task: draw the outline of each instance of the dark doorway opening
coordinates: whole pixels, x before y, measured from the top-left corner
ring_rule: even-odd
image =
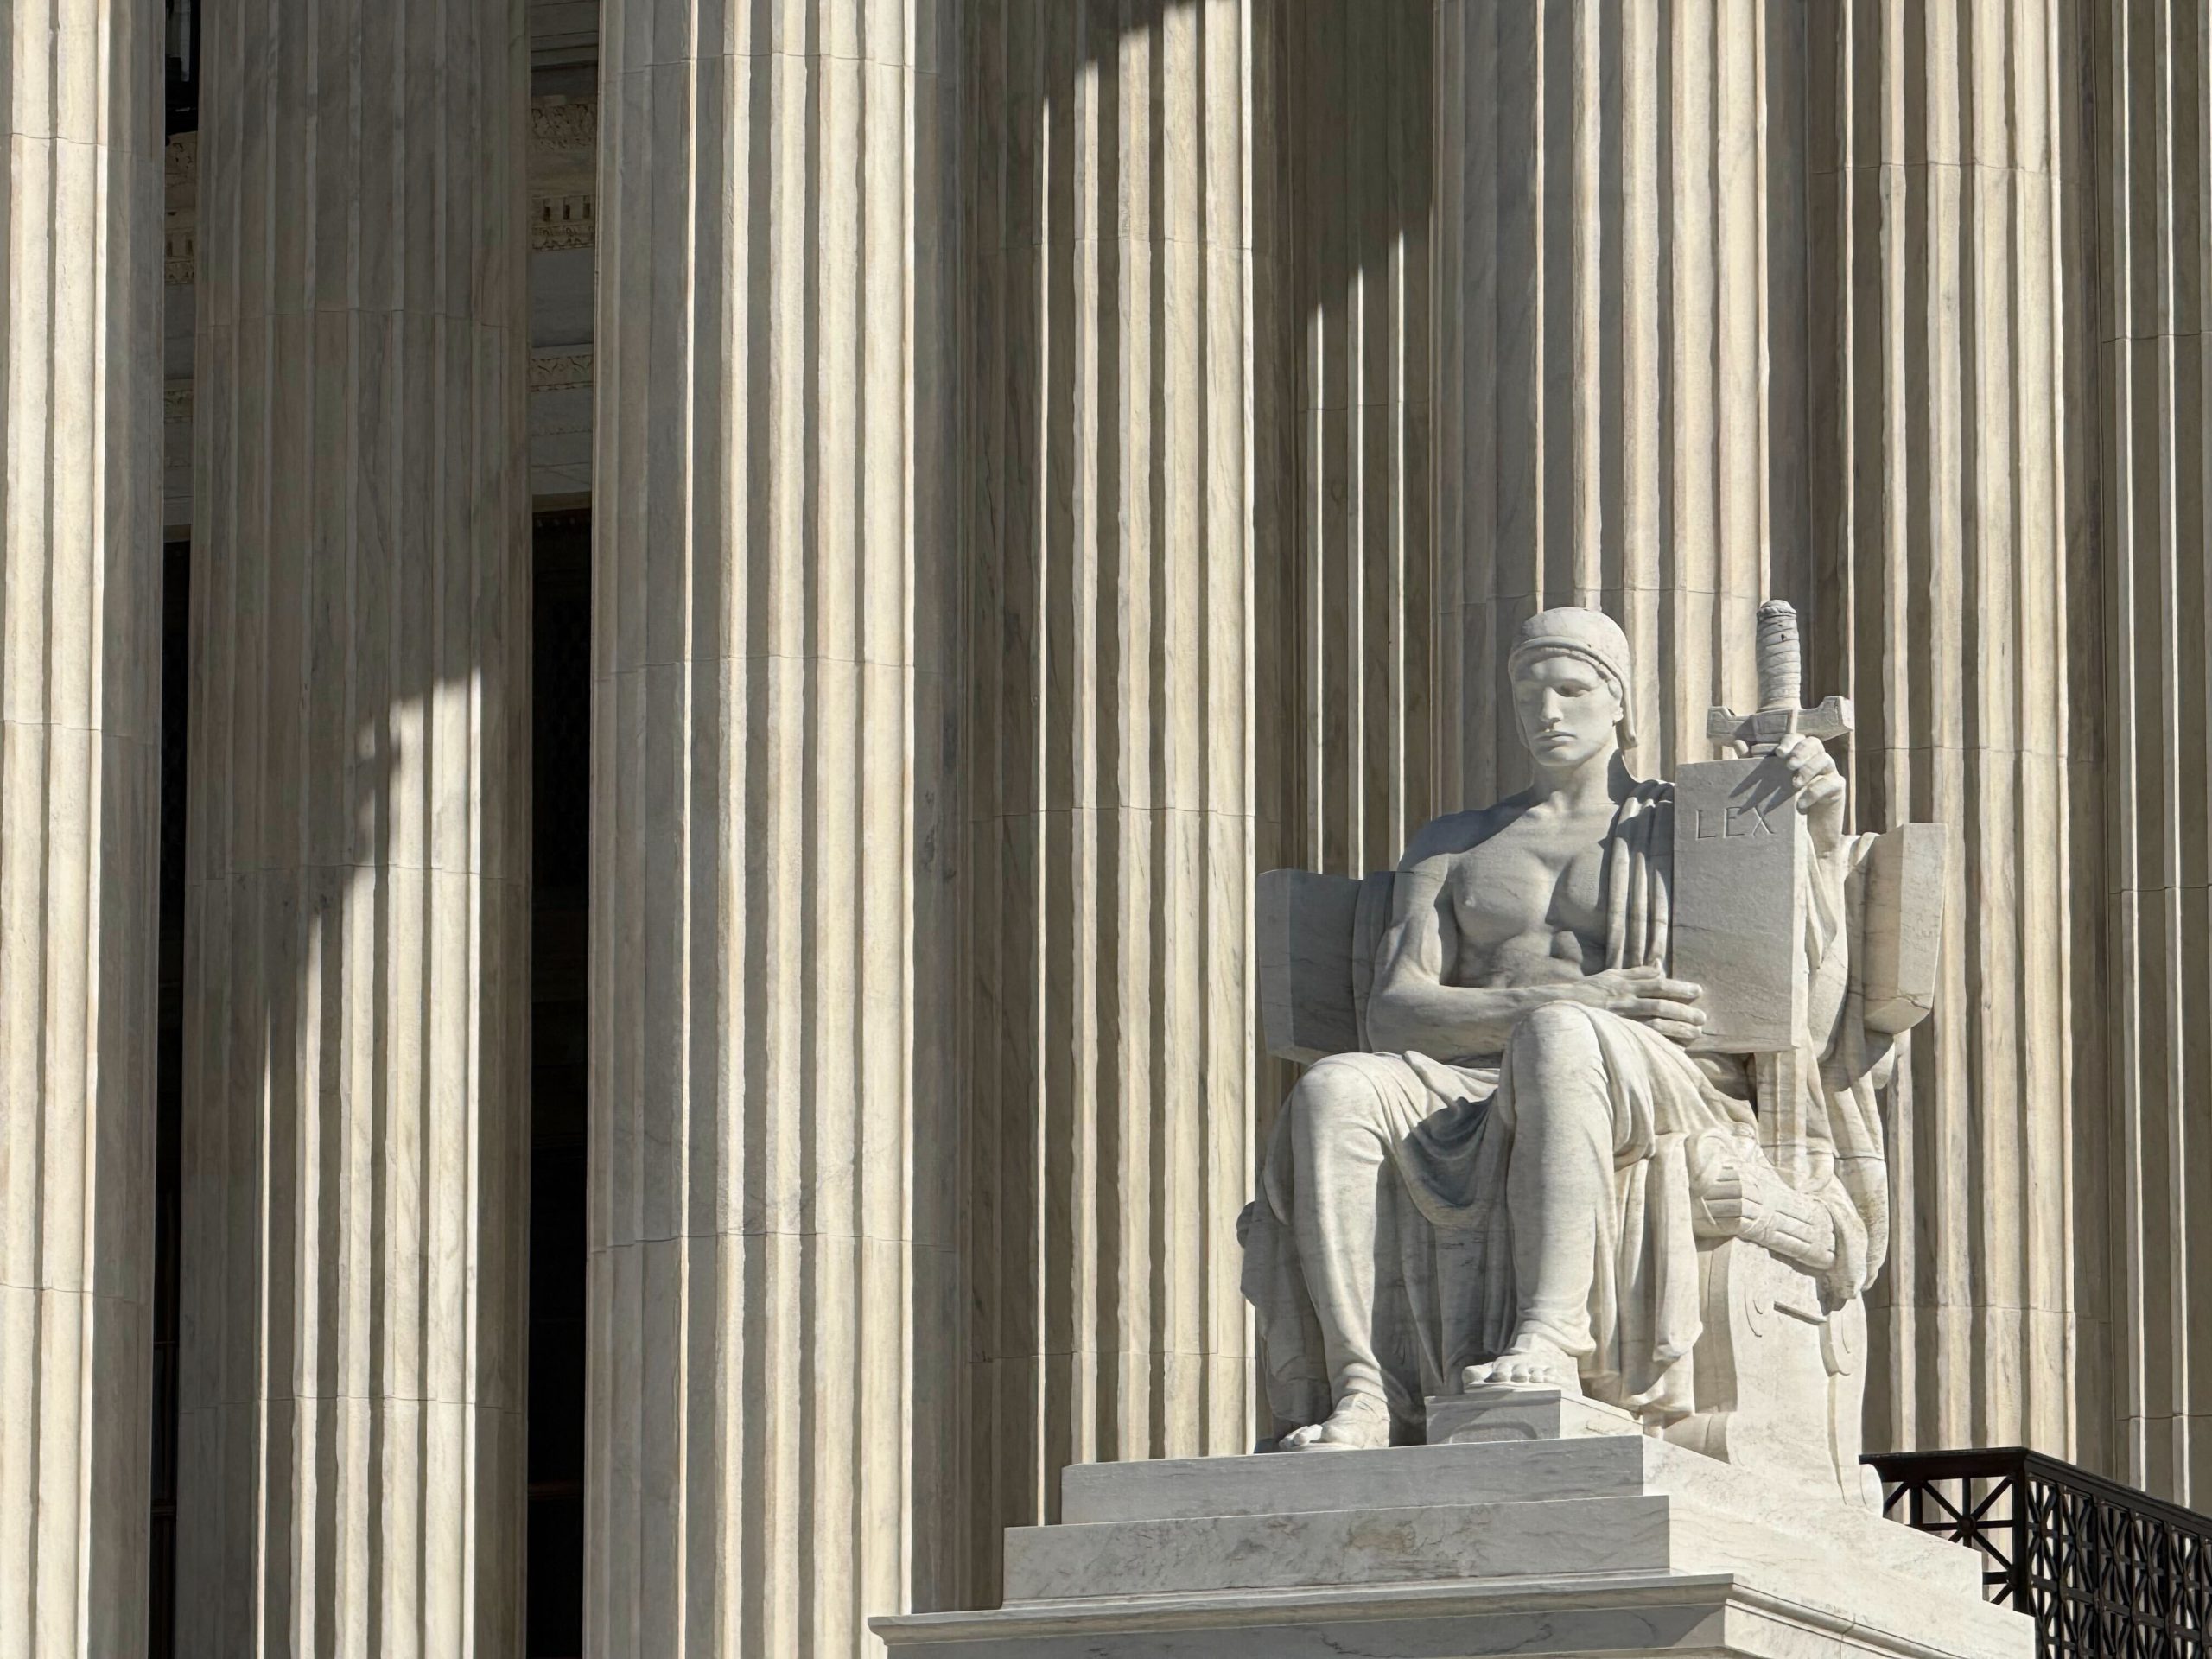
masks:
[[[183,918],[190,543],[175,540],[165,544],[163,556],[156,1028],[154,1318],[149,1600],[149,1659],[169,1659],[175,1651],[181,1163]]]
[[[534,535],[532,1032],[526,1654],[532,1659],[578,1659],[583,1651],[588,1090],[588,979],[590,706],[590,514],[578,510],[539,515]]]

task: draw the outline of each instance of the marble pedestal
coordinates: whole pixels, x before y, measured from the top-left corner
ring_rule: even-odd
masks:
[[[2034,1630],[2028,1618],[1982,1600],[1979,1555],[1836,1502],[1643,1435],[1587,1433],[1576,1437],[1076,1466],[1064,1475],[1062,1524],[1008,1530],[1003,1607],[995,1611],[880,1617],[873,1628],[902,1659],[1465,1659],[1497,1654],[1738,1654],[1767,1659],[1846,1659],[1853,1654],[2032,1659]]]

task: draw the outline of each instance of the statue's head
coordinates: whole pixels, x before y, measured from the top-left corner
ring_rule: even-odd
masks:
[[[1627,642],[1621,627],[1599,610],[1561,607],[1540,612],[1519,625],[1508,660],[1508,675],[1522,739],[1540,767],[1565,771],[1637,742],[1629,690],[1632,682]]]

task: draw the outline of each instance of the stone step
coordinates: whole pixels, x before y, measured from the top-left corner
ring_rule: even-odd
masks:
[[[1577,1659],[2035,1659],[2034,1625],[2022,1615],[1971,1598],[1928,1596],[1905,1605],[1885,1604],[1873,1586],[1846,1607],[1772,1595],[1725,1573],[1580,1575],[1542,1581],[1482,1580],[1437,1586],[1314,1588],[1027,1604],[990,1611],[912,1614],[870,1621],[898,1659],[1530,1659],[1531,1656],[1573,1656]]]
[[[1497,1503],[1413,1506],[1209,1516],[1014,1529],[1007,1534],[1005,1584],[1007,1604],[1085,1598],[1544,1576],[1669,1568],[1674,1562],[1668,1497],[1637,1496]],[[1372,1454],[1313,1454],[1351,1458]]]
[[[1280,1529],[1301,1516],[1452,1509],[1489,1509],[1504,1512],[1564,1501],[1671,1497],[1682,1506],[1676,1530],[1688,1546],[1704,1540],[1696,1565],[1731,1565],[1735,1560],[1805,1561],[1816,1573],[1830,1560],[1866,1566],[1905,1586],[1979,1597],[1980,1556],[1784,1479],[1756,1476],[1682,1446],[1647,1436],[1595,1434],[1579,1439],[1446,1445],[1351,1452],[1319,1452],[1078,1465],[1065,1471],[1061,1526],[1008,1533],[1008,1569],[1032,1537],[1055,1531],[1083,1535],[1061,1548],[1079,1553],[1114,1524],[1154,1527],[1155,1547],[1170,1554],[1180,1547],[1178,1523],[1256,1516]],[[1092,1593],[1140,1593],[1135,1587]]]
[[[1561,1498],[1631,1495],[1643,1491],[1647,1477],[1645,1441],[1637,1437],[1592,1437],[1582,1440],[1414,1446],[1363,1452],[1319,1452],[1072,1465],[1063,1474],[1061,1519],[1069,1524],[1177,1517],[1503,1502],[1537,1497]]]

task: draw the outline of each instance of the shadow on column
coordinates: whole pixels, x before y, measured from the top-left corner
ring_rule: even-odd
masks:
[[[525,1653],[534,1659],[568,1659],[582,1653],[587,924],[590,515],[579,511],[538,514],[534,527],[532,922],[527,1587]],[[168,543],[163,572],[156,1275],[149,1652],[151,1659],[175,1653],[182,1001],[190,543]]]

